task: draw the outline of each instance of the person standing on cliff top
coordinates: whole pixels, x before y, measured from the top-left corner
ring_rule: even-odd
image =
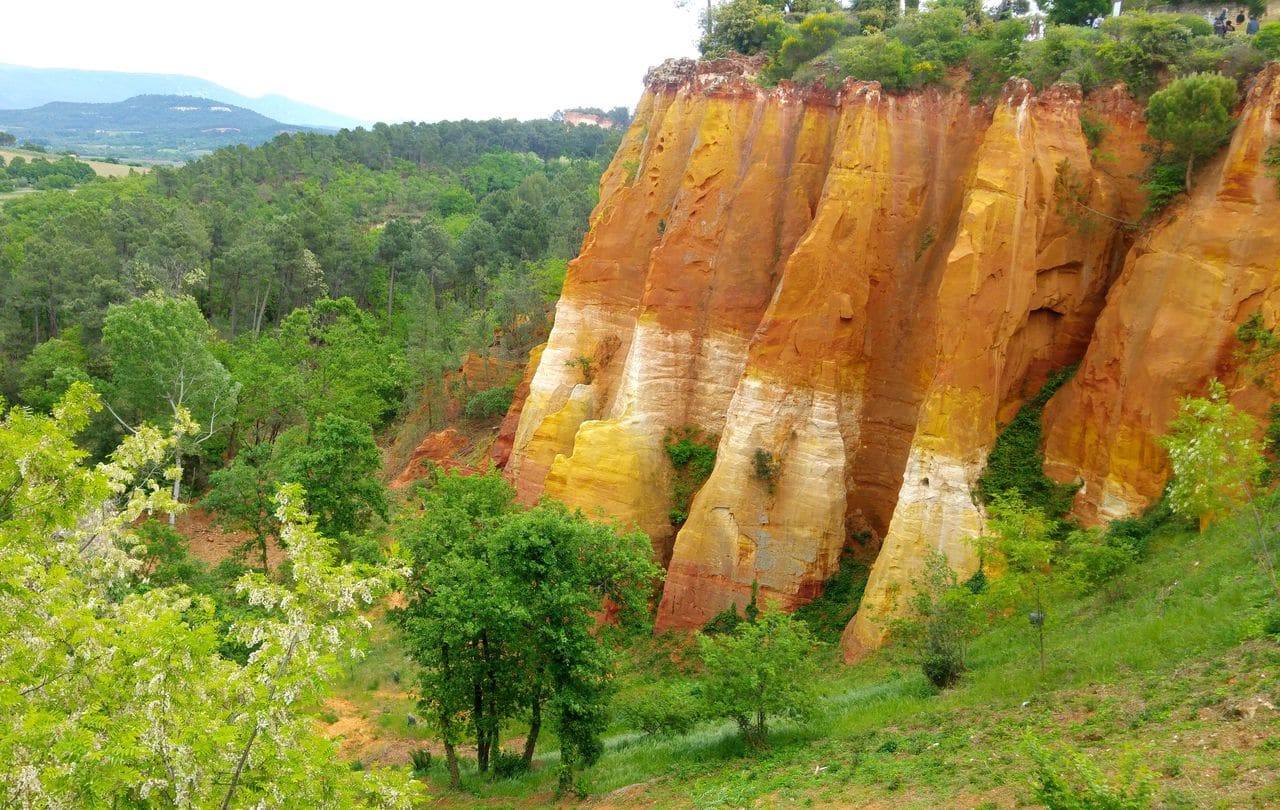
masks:
[[[1250,16],[1246,29],[1247,35],[1252,36],[1258,33],[1260,25],[1259,20],[1257,16]]]
[[[1096,30],[1100,29],[1101,24],[1104,18],[1104,15],[1098,15],[1093,19],[1092,24],[1092,28]]]

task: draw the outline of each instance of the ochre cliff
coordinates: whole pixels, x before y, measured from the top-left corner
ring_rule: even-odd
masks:
[[[943,552],[962,571],[975,565],[968,539],[983,531],[972,489],[999,428],[1054,369],[1084,359],[1081,373],[1045,414],[1054,476],[1086,480],[1079,511],[1097,514],[1109,488],[1127,487],[1123,510],[1136,509],[1158,489],[1162,473],[1149,442],[1168,410],[1145,413],[1140,398],[1189,392],[1229,359],[1232,326],[1269,299],[1277,252],[1275,188],[1257,167],[1260,150],[1275,139],[1274,69],[1253,90],[1229,154],[1181,216],[1234,217],[1201,226],[1167,222],[1132,246],[1142,198],[1132,177],[1142,166],[1145,125],[1138,107],[1117,88],[1084,99],[1073,86],[1038,93],[1014,79],[996,103],[973,106],[962,92],[883,93],[877,84],[848,82],[837,91],[755,85],[750,60],[708,62],[670,62],[651,72],[634,122],[602,181],[601,198],[579,258],[571,264],[552,333],[528,388],[507,468],[523,500],[547,494],[646,530],[668,571],[658,615],[658,629],[698,626],[731,603],[743,605],[757,583],[762,598],[793,607],[815,597],[845,551],[875,560],[862,611],[844,634],[848,655],[881,641],[884,619],[932,549]],[[662,446],[664,431],[684,424],[720,435],[716,465],[677,533],[670,522],[672,471]],[[1196,339],[1206,361],[1166,379],[1160,366],[1137,373],[1138,329],[1204,317],[1214,321],[1162,345],[1173,365],[1179,340]],[[1182,308],[1154,303],[1172,286],[1192,297],[1189,278],[1207,261],[1219,275]],[[1103,144],[1091,150],[1080,125],[1083,113],[1108,125]],[[776,475],[762,479],[753,460],[763,451],[777,463]],[[1131,474],[1134,461],[1150,467],[1149,481]],[[1153,283],[1151,264],[1170,278]]]
[[[1167,477],[1167,459],[1155,441],[1174,414],[1179,396],[1203,394],[1207,381],[1216,376],[1232,387],[1234,401],[1260,416],[1266,413],[1267,397],[1250,379],[1238,379],[1235,330],[1250,315],[1261,312],[1265,326],[1274,327],[1280,319],[1280,208],[1276,178],[1267,174],[1261,160],[1268,146],[1280,141],[1280,64],[1272,63],[1249,88],[1233,138],[1224,155],[1199,175],[1192,196],[1134,246],[1110,295],[1078,374],[1046,407],[1046,472],[1060,480],[1084,483],[1076,499],[1076,514],[1089,521],[1102,521],[1133,514],[1159,496]]]

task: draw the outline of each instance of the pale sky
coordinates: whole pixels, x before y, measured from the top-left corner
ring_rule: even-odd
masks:
[[[362,119],[391,121],[505,117],[540,118],[568,106],[634,106],[641,93],[644,70],[668,57],[696,54],[698,0],[681,10],[674,0],[557,0],[553,2],[498,0],[447,3],[436,0],[349,0],[342,2],[279,0],[215,0],[196,4],[187,0],[50,0],[6,4],[0,62],[33,66],[187,74],[212,81],[249,96],[276,93]]]

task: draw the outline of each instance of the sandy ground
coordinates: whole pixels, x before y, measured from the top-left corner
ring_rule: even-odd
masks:
[[[177,517],[176,529],[189,540],[191,554],[201,560],[211,565],[215,565],[230,556],[235,549],[250,538],[249,534],[241,532],[228,532],[221,529],[213,520],[209,513],[197,506],[191,506]],[[268,561],[272,569],[276,568],[284,557],[283,549],[271,541],[268,547]],[[250,552],[249,564],[256,561],[256,552]]]

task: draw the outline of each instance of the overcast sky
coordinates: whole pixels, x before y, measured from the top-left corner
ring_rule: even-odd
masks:
[[[681,10],[674,0],[558,0],[551,2],[492,0],[447,3],[436,0],[349,0],[342,2],[279,0],[217,0],[198,4],[187,0],[116,0],[112,2],[10,2],[0,16],[5,32],[0,61],[31,66],[187,74],[210,80],[252,97],[274,92],[362,119],[390,121],[504,117],[539,118],[566,106],[634,106],[641,92],[644,70],[665,58],[695,54],[698,0]]]

